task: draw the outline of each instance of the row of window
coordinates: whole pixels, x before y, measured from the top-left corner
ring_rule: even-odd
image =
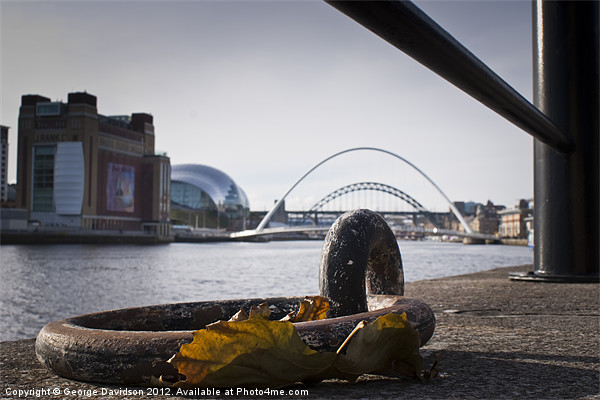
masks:
[[[501,236],[514,237],[518,237],[521,232],[520,227],[520,223],[516,222],[518,223],[512,223],[504,224],[500,225],[500,227],[499,232]]]
[[[34,147],[33,174],[33,186],[32,211],[53,211],[54,168],[55,146],[39,146]]]
[[[66,127],[66,121],[62,120],[36,120],[36,129],[46,129],[51,128],[58,129],[62,129]]]
[[[66,128],[66,121],[62,119],[54,119],[46,120],[40,119],[35,121],[35,125],[36,129],[47,129],[51,128],[62,129]],[[22,119],[20,122],[20,128],[24,130],[29,130],[33,128],[33,119]],[[81,129],[81,118],[70,118],[70,129]]]

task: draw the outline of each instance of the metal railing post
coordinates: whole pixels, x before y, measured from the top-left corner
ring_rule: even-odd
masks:
[[[560,2],[540,0],[533,4],[534,43],[533,47],[534,65],[534,104],[557,125],[559,129],[569,135],[574,146],[574,152],[560,154],[539,140],[534,140],[534,272],[512,278],[560,281],[597,281],[599,277],[599,132],[599,32],[598,27],[599,5],[597,1]]]

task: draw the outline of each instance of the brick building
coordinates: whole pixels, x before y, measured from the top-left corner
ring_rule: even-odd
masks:
[[[169,236],[170,188],[170,161],[168,157],[155,154],[155,142],[153,117],[145,113],[136,113],[125,116],[104,116],[97,113],[97,99],[93,94],[80,93],[69,93],[67,103],[53,102],[48,98],[38,95],[23,95],[20,109],[18,135],[17,190],[16,206],[27,210],[29,222],[43,227],[78,228],[92,230],[144,231],[160,237]]]
[[[528,238],[530,230],[532,229],[532,222],[531,224],[533,213],[532,205],[533,201],[521,200],[512,208],[505,210],[499,213],[500,219],[499,235],[503,238],[524,239]]]
[[[498,234],[499,218],[499,213],[506,208],[503,206],[496,206],[489,200],[485,205],[481,204],[477,204],[475,215],[467,218],[470,228],[475,232],[489,234]]]

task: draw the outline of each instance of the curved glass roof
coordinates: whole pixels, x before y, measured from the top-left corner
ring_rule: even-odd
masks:
[[[210,196],[214,203],[220,205],[227,207],[241,207],[249,209],[249,201],[244,191],[237,185],[233,179],[223,172],[215,168],[209,166],[198,164],[181,164],[172,166],[171,177],[171,181],[177,181],[193,185],[199,188]]]

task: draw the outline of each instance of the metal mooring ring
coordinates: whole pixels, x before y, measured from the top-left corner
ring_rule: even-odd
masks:
[[[36,342],[36,353],[39,360],[58,375],[72,379],[103,383],[144,385],[150,383],[153,377],[176,374],[174,367],[166,361],[179,351],[181,345],[192,341],[194,331],[218,320],[227,320],[241,309],[249,310],[250,306],[268,302],[273,319],[279,319],[297,309],[303,297],[281,297],[169,304],[130,308],[83,315],[47,324],[39,333]],[[421,300],[402,297],[403,287],[402,265],[397,243],[385,221],[375,213],[364,209],[347,213],[338,219],[328,234],[323,249],[320,272],[321,295],[330,297],[330,318],[324,320],[294,323],[305,344],[318,351],[335,351],[360,321],[374,321],[378,316],[390,313],[406,313],[408,321],[419,334],[422,346],[430,339],[436,326],[432,310]]]
[[[330,300],[330,317],[336,317],[368,311],[367,294],[404,295],[404,280],[401,256],[397,241],[394,234],[384,219],[378,214],[369,210],[362,209],[345,213],[333,223],[326,237],[322,253],[319,273],[320,293]]]

